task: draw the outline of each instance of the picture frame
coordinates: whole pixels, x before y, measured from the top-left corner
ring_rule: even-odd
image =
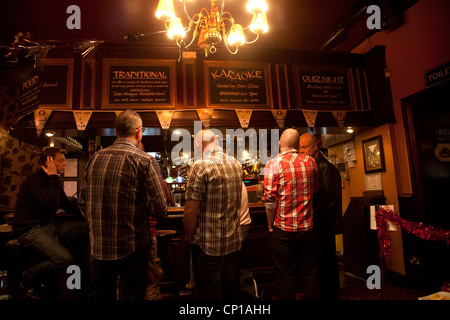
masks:
[[[204,79],[206,87],[205,104],[207,108],[224,108],[237,107],[243,109],[247,108],[254,109],[273,109],[271,76],[269,63],[247,62],[213,61],[204,61]]]
[[[361,141],[362,143],[364,164],[365,173],[381,172],[385,172],[385,163],[383,147],[382,139],[381,135]]]
[[[43,70],[40,97],[40,104],[39,108],[64,109],[72,109],[73,86],[74,64],[73,59],[42,59],[43,66]]]
[[[102,88],[103,92],[102,97],[102,109],[109,109],[122,110],[131,107],[136,110],[143,109],[163,109],[174,108],[176,104],[176,60],[129,59],[103,59],[102,70]]]
[[[293,70],[298,103],[301,109],[310,110],[338,111],[353,110],[358,109],[355,91],[355,83],[352,68],[344,67],[315,66],[303,65],[294,65]]]

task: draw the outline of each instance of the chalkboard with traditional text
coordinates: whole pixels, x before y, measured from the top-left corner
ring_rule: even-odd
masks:
[[[138,60],[105,59],[103,66],[103,99],[102,108],[119,109],[130,107],[137,109],[160,107],[175,107],[175,61],[149,60]]]

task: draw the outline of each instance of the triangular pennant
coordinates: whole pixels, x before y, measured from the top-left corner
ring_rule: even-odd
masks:
[[[283,128],[284,127],[285,117],[286,119],[287,110],[272,110],[272,113],[277,123],[279,128]]]
[[[92,111],[73,111],[73,113],[77,127],[78,130],[81,131],[85,130],[92,114]]]
[[[205,128],[209,128],[210,126],[210,121],[211,121],[214,110],[215,109],[208,108],[205,108],[201,109],[196,109],[196,111],[200,120],[201,120],[203,125]]]
[[[236,109],[235,111],[237,115],[240,122],[242,128],[248,128],[248,127],[252,113],[252,110],[242,109]]]
[[[34,111],[35,124],[37,132],[38,137],[39,137],[42,131],[46,124],[46,123],[50,116],[52,112],[52,110],[49,110],[39,109]]]
[[[308,110],[302,110],[306,121],[308,126],[309,127],[313,128],[315,125],[315,123],[318,111]]]
[[[120,113],[124,112],[122,111],[115,111],[116,118],[117,117],[118,117]]]
[[[163,130],[165,129],[169,129],[173,115],[174,111],[170,110],[157,110],[156,113],[159,120],[161,126]]]
[[[339,127],[342,128],[344,127],[344,124],[346,113],[345,111],[333,111],[332,113]]]

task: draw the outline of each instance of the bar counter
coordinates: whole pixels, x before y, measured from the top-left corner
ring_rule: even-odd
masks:
[[[164,218],[183,218],[184,206],[179,207],[173,206],[169,206],[168,209],[168,213],[166,217]],[[249,203],[249,207],[250,213],[258,212],[262,211],[264,214],[265,212],[264,202],[259,202],[257,203]]]

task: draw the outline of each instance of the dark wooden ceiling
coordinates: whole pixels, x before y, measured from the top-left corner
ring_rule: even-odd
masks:
[[[14,36],[19,32],[30,32],[31,40],[38,41],[56,40],[61,41],[75,41],[93,39],[109,42],[124,42],[124,36],[137,32],[145,35],[137,40],[152,45],[171,45],[172,41],[163,33],[164,25],[154,15],[159,0],[14,0],[14,1],[0,1],[0,44],[5,45],[14,41]],[[352,29],[365,24],[364,16],[369,17],[364,11],[361,15],[361,10],[370,2],[387,2],[384,1],[337,0],[267,0],[269,8],[267,15],[270,30],[253,46],[258,48],[309,50],[317,50],[340,28],[351,25]],[[367,28],[360,28],[358,32],[343,32],[334,44],[326,49],[347,52],[367,36]],[[236,21],[246,26],[250,21],[252,15],[245,10],[246,0],[227,0],[224,9],[232,13]],[[66,13],[67,6],[77,4],[81,10],[81,30],[69,30],[66,26],[66,20],[71,15]],[[195,0],[187,5],[192,8],[209,7],[208,0]],[[182,5],[178,0],[174,0],[177,14],[182,15]],[[411,3],[416,1],[397,0],[402,3]],[[359,11],[358,19],[351,21]]]

